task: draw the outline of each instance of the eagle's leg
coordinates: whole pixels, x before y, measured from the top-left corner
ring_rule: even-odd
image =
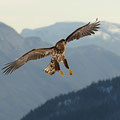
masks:
[[[65,75],[64,74],[60,68],[60,66],[58,62],[57,61],[56,59],[55,63],[55,67],[56,71],[60,71],[61,76]]]
[[[69,70],[69,74],[72,75],[73,75],[73,73],[71,69],[69,68],[68,64],[67,59],[65,59],[63,60],[65,67]]]

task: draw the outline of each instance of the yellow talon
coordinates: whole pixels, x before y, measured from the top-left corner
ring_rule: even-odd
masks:
[[[71,69],[69,69],[69,74],[72,75],[73,75],[73,73]]]
[[[61,76],[65,75],[64,74],[61,69],[60,72]]]

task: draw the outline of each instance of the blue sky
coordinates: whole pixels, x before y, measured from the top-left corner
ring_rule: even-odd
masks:
[[[57,22],[68,21],[79,21],[86,22],[93,21],[97,18],[102,21],[102,20],[116,23],[120,23],[120,0],[74,0],[0,0],[0,21],[1,21],[11,26],[17,30],[19,33],[24,28],[32,28],[32,29],[36,28],[53,24]]]

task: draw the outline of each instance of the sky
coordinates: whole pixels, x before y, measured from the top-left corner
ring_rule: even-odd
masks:
[[[28,28],[32,29],[50,25],[55,23],[58,22],[67,22],[76,21],[87,22],[91,21],[91,22],[95,21],[96,18],[99,18],[100,21],[106,21],[116,23],[120,23],[120,0],[0,0],[0,22],[2,22],[9,25],[19,32],[20,33],[22,29],[27,28]]]

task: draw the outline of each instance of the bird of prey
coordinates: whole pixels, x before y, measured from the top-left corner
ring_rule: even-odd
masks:
[[[5,65],[2,70],[4,71],[2,72],[6,75],[10,73],[10,74],[17,69],[22,66],[26,63],[31,60],[34,60],[42,58],[49,55],[53,55],[52,56],[51,60],[49,64],[44,70],[44,71],[50,75],[52,75],[57,72],[61,72],[59,73],[63,76],[64,74],[60,68],[60,64],[63,62],[65,66],[68,70],[70,75],[73,75],[73,73],[71,69],[70,69],[66,58],[64,54],[65,53],[66,45],[67,43],[71,42],[71,41],[76,39],[77,40],[83,37],[93,34],[95,34],[95,31],[99,31],[98,30],[100,24],[100,20],[99,22],[97,18],[96,21],[94,23],[90,23],[90,22],[87,24],[77,29],[72,33],[65,39],[62,39],[55,44],[55,46],[48,48],[42,48],[34,49],[28,52],[22,56],[18,59]]]

